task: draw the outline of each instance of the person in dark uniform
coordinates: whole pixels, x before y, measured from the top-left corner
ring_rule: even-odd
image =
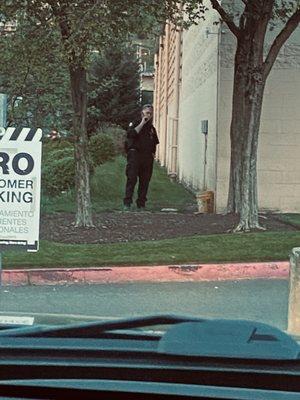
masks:
[[[156,130],[152,124],[153,116],[153,109],[152,105],[143,105],[141,116],[141,121],[134,123],[130,123],[127,133],[125,148],[127,155],[127,159],[126,174],[127,178],[124,202],[124,210],[126,211],[130,210],[134,191],[137,180],[139,180],[138,193],[138,197],[136,202],[138,210],[144,210],[147,199],[147,193],[153,169],[153,163],[156,151],[156,147],[159,142]]]

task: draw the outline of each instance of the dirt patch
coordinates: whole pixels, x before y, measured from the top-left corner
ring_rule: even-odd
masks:
[[[91,228],[87,229],[74,227],[74,214],[68,213],[43,214],[41,218],[41,239],[58,242],[67,243],[92,243],[96,244],[145,240],[156,240],[203,234],[202,235],[227,233],[237,222],[237,217],[233,215],[181,213],[145,212],[140,213],[132,212],[128,213],[118,212],[112,213],[103,213],[94,215],[94,220],[95,228]],[[284,222],[280,221],[276,215],[269,214],[259,222],[266,227],[267,231],[295,231],[300,230]]]

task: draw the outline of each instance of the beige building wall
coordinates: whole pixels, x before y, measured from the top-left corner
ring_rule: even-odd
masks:
[[[158,74],[158,93],[159,91],[158,98],[159,100],[156,105],[155,114],[155,126],[157,127],[159,138],[160,143],[158,147],[158,158],[162,166],[166,166],[166,152],[167,130],[167,116],[168,110],[167,97],[168,83],[167,79],[169,64],[169,41],[170,31],[169,24],[166,24],[164,34],[160,38],[159,48],[158,67],[157,66]]]
[[[259,206],[260,210],[271,210],[285,212],[300,212],[300,34],[298,29],[290,38],[282,50],[271,72],[266,85],[260,129],[258,156],[258,184]],[[225,210],[227,201],[230,159],[230,141],[229,137],[231,114],[231,105],[233,81],[233,56],[235,48],[235,37],[223,26],[222,31],[227,32],[221,35],[221,59],[218,134],[217,178],[216,209],[218,213]]]
[[[217,93],[218,71],[218,27],[212,24],[216,19],[216,14],[212,12],[208,14],[206,20],[198,26],[193,26],[187,31],[183,32],[182,63],[182,84],[180,96],[179,128],[178,137],[178,158],[179,180],[192,188],[195,192],[199,192],[203,190],[215,190],[216,172],[216,138],[217,116]],[[208,120],[207,148],[206,153],[207,163],[205,167],[205,136],[201,130],[201,120]]]
[[[156,55],[155,59],[154,100],[154,123],[158,132],[160,143],[158,147],[158,159],[161,165],[166,167],[169,174],[177,176],[177,132],[178,108],[178,103],[180,80],[180,66],[181,58],[180,54],[181,44],[181,32],[175,30],[171,23],[166,23],[164,30],[164,35],[160,36],[159,47],[159,51]]]
[[[216,12],[212,11],[206,14],[206,20],[182,33],[180,42],[176,41],[176,34],[167,23],[164,34],[160,37],[159,50],[156,57],[155,90],[154,94],[155,124],[158,130],[160,139],[158,158],[161,165],[166,167],[169,173],[176,171],[177,179],[195,191],[210,190],[215,192],[216,212],[225,212],[227,202],[230,166],[230,130],[233,78],[233,68],[235,48],[235,39],[226,26],[217,26],[213,24],[218,18]],[[267,82],[265,92],[261,122],[258,157],[258,189],[260,209],[271,210],[279,210],[283,212],[300,212],[300,28],[291,37],[282,50]],[[201,120],[208,120],[207,153],[207,163],[205,166],[205,136],[201,131]],[[269,36],[268,41],[277,33],[275,29]],[[179,95],[179,111],[176,103]],[[179,81],[174,78],[178,75],[179,63]],[[174,137],[173,132],[178,132]]]

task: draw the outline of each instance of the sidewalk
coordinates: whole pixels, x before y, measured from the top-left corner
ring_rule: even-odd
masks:
[[[199,264],[159,266],[120,266],[96,268],[75,268],[25,269],[2,270],[1,281],[3,286],[12,285],[50,285],[73,284],[94,284],[117,283],[142,282],[171,282],[216,281],[232,280],[253,279],[288,279],[289,275],[289,261],[283,262],[245,263],[209,264]]]

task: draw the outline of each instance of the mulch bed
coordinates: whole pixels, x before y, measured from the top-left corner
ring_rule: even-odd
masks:
[[[181,213],[149,212],[136,213],[136,212],[125,213],[121,212],[110,212],[94,215],[94,222],[95,228],[75,228],[74,223],[75,215],[70,213],[61,213],[45,214],[41,216],[41,227],[40,238],[46,240],[64,243],[83,244],[91,243],[94,244],[123,242],[147,240],[158,240],[183,236],[215,234],[227,233],[237,222],[237,217],[233,215],[207,214]],[[270,214],[266,214],[260,221],[262,225],[266,227],[267,231],[296,231],[300,229],[285,222],[280,221],[278,215]]]

